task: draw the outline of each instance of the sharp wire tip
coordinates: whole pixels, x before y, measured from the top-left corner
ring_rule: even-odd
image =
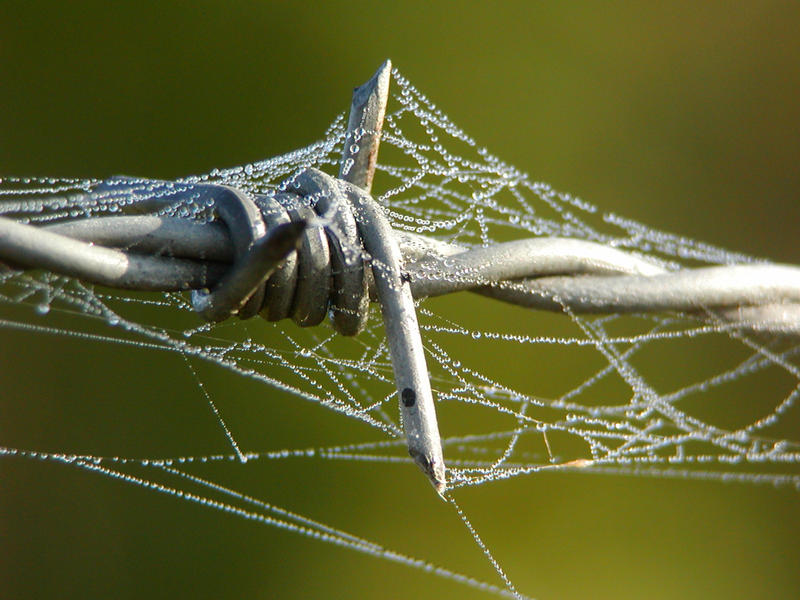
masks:
[[[448,488],[446,482],[440,480],[432,479],[431,481],[437,493],[441,498],[443,500],[447,502],[450,501],[446,495]]]
[[[410,288],[406,283],[398,288],[392,281],[401,279],[401,253],[390,224],[380,208],[369,195],[375,170],[383,123],[386,112],[391,76],[391,61],[387,58],[368,81],[354,90],[340,169],[339,178],[355,186],[348,192],[354,207],[359,208],[360,218],[358,225],[364,246],[373,259],[372,267],[378,300],[381,306],[395,379],[401,400],[401,410],[410,453],[442,498],[447,487],[439,432],[424,353]]]

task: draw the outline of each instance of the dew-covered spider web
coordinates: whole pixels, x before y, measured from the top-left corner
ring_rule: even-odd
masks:
[[[795,337],[752,333],[694,316],[669,313],[606,315],[536,312],[464,292],[451,296],[420,301],[417,308],[442,434],[451,498],[457,500],[464,489],[537,476],[544,471],[713,480],[800,487],[797,395],[799,346]],[[317,470],[362,464],[391,476],[402,471],[423,480],[407,456],[382,320],[375,304],[365,331],[353,339],[337,335],[328,323],[310,329],[256,319],[209,324],[197,317],[186,293],[123,293],[42,271],[0,271],[0,326],[6,335],[70,341],[108,353],[136,353],[165,365],[189,380],[191,421],[198,438],[165,434],[82,444],[79,437],[25,442],[0,440],[3,460],[32,459],[61,463],[346,549],[367,554],[486,592],[511,596],[536,590],[516,590],[492,554],[503,550],[486,544],[458,508],[473,540],[487,556],[497,573],[465,573],[448,565],[448,557],[384,543],[275,503],[260,485],[249,487],[248,478],[264,478],[264,465],[312,462]],[[393,227],[469,248],[529,237],[576,237],[638,254],[670,270],[702,266],[758,262],[753,258],[646,227],[537,182],[482,148],[397,72],[384,127],[373,194],[385,208]],[[164,184],[141,184],[134,196],[96,189],[102,180],[2,178],[0,214],[31,225],[143,211],[148,200],[164,194]],[[216,182],[260,194],[272,193],[294,175],[311,166],[336,175],[346,135],[346,118],[340,115],[317,143],[276,158],[179,180],[173,185]],[[332,433],[314,425],[297,436],[297,443],[278,445],[247,430],[247,419],[279,420],[292,403],[305,403],[304,415],[323,411],[342,425]],[[212,218],[209,205],[182,200],[156,213],[205,221]],[[226,371],[255,395],[233,401],[215,381],[218,371]],[[156,415],[166,398],[150,398],[138,414]],[[116,428],[125,427],[127,409],[115,420],[113,396],[105,409]],[[434,494],[420,483],[418,493],[434,504]],[[125,387],[145,384],[134,375]]]

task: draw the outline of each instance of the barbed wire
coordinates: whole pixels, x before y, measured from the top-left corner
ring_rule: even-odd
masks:
[[[648,259],[590,241],[562,238],[532,238],[472,249],[409,232],[394,230],[415,300],[467,290],[524,307],[561,312],[565,306],[575,313],[687,312],[702,318],[719,318],[744,329],[800,335],[800,268],[791,265],[761,264],[717,266],[671,271]],[[48,270],[89,282],[125,290],[168,291],[214,288],[230,269],[235,252],[228,228],[219,222],[205,223],[182,217],[132,215],[83,219],[42,226],[27,225],[0,216],[0,259],[10,267]],[[200,187],[214,195],[226,193],[223,186],[181,184],[182,190],[168,197],[171,202],[197,194]]]
[[[123,290],[162,291],[192,290],[194,309],[208,321],[220,321],[235,315],[246,318],[260,314],[271,321],[291,317],[301,326],[317,325],[331,312],[336,331],[355,336],[363,328],[370,300],[379,301],[384,317],[409,451],[440,493],[444,488],[444,463],[413,300],[464,291],[529,308],[572,314],[678,312],[733,330],[800,336],[800,266],[765,264],[729,265],[673,270],[649,258],[590,241],[564,238],[531,238],[471,248],[392,228],[379,204],[369,194],[386,106],[391,65],[388,61],[354,95],[338,178],[310,169],[294,174],[271,195],[249,194],[243,190],[218,184],[156,181],[126,177],[110,178],[83,195],[88,202],[113,192],[124,211],[157,213],[182,202],[209,205],[214,219],[204,222],[188,216],[126,214],[110,217],[68,218],[39,226],[0,216],[0,259],[7,270],[40,269]]]

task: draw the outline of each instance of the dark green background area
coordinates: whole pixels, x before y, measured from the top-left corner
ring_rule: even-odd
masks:
[[[167,178],[248,162],[297,148],[320,138],[333,117],[347,108],[351,91],[386,57],[480,144],[537,179],[612,211],[659,228],[773,260],[800,263],[798,244],[800,169],[800,10],[794,2],[649,3],[559,2],[361,3],[352,1],[289,5],[257,2],[208,3],[0,2],[0,174],[104,177],[118,173]],[[64,598],[481,597],[446,581],[59,465],[2,458],[0,462],[0,598]],[[462,492],[458,499],[521,591],[539,598],[796,598],[800,592],[800,495],[790,490],[756,486],[575,474],[537,476]],[[226,448],[189,372],[173,357],[0,330],[0,444],[48,450],[114,448],[126,456],[219,452]],[[494,576],[449,507],[437,502],[413,468],[287,461],[206,474],[280,505],[485,580]],[[264,402],[265,388],[206,367],[200,374],[250,448],[276,448],[351,441],[365,435],[362,427],[308,404],[279,396]],[[536,366],[520,367],[511,354],[492,358],[512,371],[536,374]],[[486,304],[467,299],[469,309],[488,310]],[[547,366],[551,378],[569,365]],[[1,318],[36,319],[23,311]],[[765,388],[764,395],[777,401],[780,392]],[[684,367],[665,362],[664,373]]]

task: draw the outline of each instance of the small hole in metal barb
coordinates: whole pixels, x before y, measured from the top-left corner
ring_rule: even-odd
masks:
[[[416,399],[416,395],[413,389],[409,388],[404,388],[401,393],[401,396],[404,406],[408,407],[412,407],[415,403]]]

